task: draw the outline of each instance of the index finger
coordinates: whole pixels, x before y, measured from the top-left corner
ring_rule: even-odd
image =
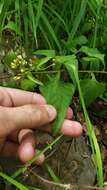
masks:
[[[11,107],[18,106],[22,106],[28,104],[45,104],[46,102],[45,98],[41,95],[35,92],[31,92],[22,90],[9,88],[1,87],[0,88],[0,105],[5,106]]]

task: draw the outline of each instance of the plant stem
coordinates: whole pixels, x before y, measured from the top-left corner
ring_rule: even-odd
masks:
[[[20,174],[25,172],[28,168],[30,165],[31,167],[31,163],[32,165],[42,153],[43,154],[48,150],[61,139],[63,135],[58,136],[53,142],[52,140],[52,144],[51,142],[48,146],[45,147],[47,148],[45,148],[37,154],[29,161],[21,168],[20,168],[11,176],[14,178],[15,178],[20,175]]]
[[[79,81],[78,72],[76,68],[74,71],[75,78],[77,83],[79,93],[82,106],[85,118],[87,124],[88,134],[89,132],[89,137],[92,149],[93,155],[95,158],[96,167],[97,171],[98,184],[101,188],[103,185],[103,171],[102,162],[100,150],[97,140],[95,135],[94,130],[88,115],[85,104],[82,93]]]

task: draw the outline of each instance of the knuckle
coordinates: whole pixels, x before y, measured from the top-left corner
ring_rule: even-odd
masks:
[[[36,108],[35,112],[36,116],[36,119],[37,123],[41,123],[42,121],[43,112],[42,111],[40,108]]]
[[[9,111],[8,113],[8,108],[3,108],[5,107],[0,106],[0,122],[1,120],[0,125],[0,135],[3,135],[8,133],[9,127],[11,123],[11,121],[9,117],[9,113],[8,115]]]
[[[2,104],[3,106],[4,100],[4,95],[5,95],[2,87],[0,87],[0,104]]]
[[[32,124],[33,123],[37,123],[35,124],[41,125],[48,122],[49,118],[48,119],[48,114],[45,108],[46,107],[41,106],[37,106],[36,104],[36,106],[32,105],[29,106],[31,107],[29,107],[31,111],[31,118],[30,116]]]
[[[4,117],[7,115],[7,111],[4,107],[0,106],[0,121],[4,121]]]

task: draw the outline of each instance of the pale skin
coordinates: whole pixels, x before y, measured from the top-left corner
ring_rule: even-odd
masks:
[[[39,94],[31,92],[28,92],[16,89],[6,88],[0,87],[0,156],[14,156],[19,158],[21,162],[25,163],[33,157],[37,151],[39,150],[35,149],[37,143],[34,134],[34,130],[38,129],[46,131],[51,132],[51,126],[50,128],[51,123],[56,117],[57,113],[54,107],[50,105],[47,104],[45,98]],[[61,128],[60,133],[69,136],[73,137],[77,137],[81,135],[82,131],[82,127],[79,122],[73,121],[72,122],[73,113],[72,109],[68,107],[68,109],[65,120],[64,121]],[[45,158],[44,155],[40,155],[40,156],[36,162],[36,164],[42,164]]]

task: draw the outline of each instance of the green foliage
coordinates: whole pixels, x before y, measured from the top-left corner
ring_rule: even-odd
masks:
[[[71,44],[73,39],[74,39],[74,37],[76,33],[82,19],[85,13],[88,1],[89,0],[82,0],[81,3],[80,9],[79,12],[76,17],[73,23],[73,25],[69,35],[68,42],[67,40],[68,44]]]
[[[81,88],[85,103],[86,106],[88,106],[93,102],[94,102],[97,97],[101,97],[99,96],[102,95],[105,91],[105,85],[99,82],[94,78],[90,79],[85,79],[80,81]]]
[[[58,114],[56,119],[53,123],[52,125],[53,135],[57,135],[59,133],[61,126],[63,122],[68,108],[71,102],[72,97],[74,93],[74,87],[73,85],[69,83],[65,83],[60,80],[59,75],[53,78],[50,78],[52,79],[43,85],[45,86],[41,86],[40,89],[41,92],[44,97],[46,98],[47,102],[55,107],[57,111],[57,115]]]
[[[48,163],[45,163],[45,167],[47,170],[53,181],[58,183],[59,181],[60,183],[60,180],[58,176],[56,175],[51,167]]]
[[[25,80],[21,80],[21,84],[19,85],[21,85],[21,89],[25,90],[34,91],[35,85],[36,87],[35,82],[32,81],[28,79],[23,79]]]
[[[79,51],[86,54],[89,58],[95,58],[99,60],[104,64],[104,54],[102,54],[98,51],[99,50],[95,48],[91,48],[84,46],[82,46]]]
[[[27,48],[29,46],[35,49],[39,48],[56,49],[61,52],[68,52],[72,47],[72,41],[77,37],[81,36],[81,34],[87,37],[88,43],[91,44],[90,35],[92,38],[94,31],[95,33],[93,41],[94,41],[92,46],[96,47],[97,43],[97,36],[100,31],[100,24],[104,25],[102,21],[103,16],[103,12],[104,6],[102,1],[90,0],[92,1],[86,0],[82,0],[77,1],[77,0],[71,2],[70,0],[64,1],[59,2],[59,1],[55,2],[55,1],[50,2],[49,0],[45,1],[41,0],[22,0],[24,1],[16,0],[17,1],[9,0],[8,2],[5,0],[1,0],[0,5],[0,31],[1,35],[6,30],[15,32],[15,33],[22,41],[22,45],[24,42]],[[106,27],[103,32],[105,37]],[[101,36],[98,40],[100,42],[101,40]],[[106,7],[105,9],[105,15],[106,13]],[[88,29],[88,24],[90,26]],[[28,41],[30,37],[30,42]]]
[[[40,155],[46,153],[49,149],[53,149],[52,148],[55,144],[59,142],[59,141],[62,137],[64,135],[61,135],[59,136],[55,139],[49,144],[41,151],[38,153],[37,152],[35,156],[34,154],[34,157],[30,160],[22,167],[17,170],[12,176],[12,178],[16,178],[18,176],[22,173],[23,173],[27,170],[29,166],[31,166],[32,163],[36,163],[35,162]]]
[[[94,130],[87,112],[83,96],[82,91],[80,85],[80,83],[78,73],[77,62],[72,62],[71,59],[67,60],[61,63],[64,64],[68,71],[71,78],[72,80],[72,72],[75,78],[76,84],[77,82],[77,87],[79,94],[80,99],[82,106],[84,114],[85,119],[86,121],[88,133],[91,145],[91,146],[93,153],[95,161],[97,174],[97,181],[99,186],[102,187],[103,185],[103,171],[102,160],[99,146],[97,140],[96,136],[95,135]]]
[[[75,54],[65,56],[55,56],[55,51],[53,50],[37,50],[37,51],[33,53],[33,57],[27,58],[26,56],[24,57],[13,52],[8,53],[5,57],[4,60],[5,65],[7,65],[10,73],[14,73],[15,76],[11,78],[11,83],[15,84],[13,83],[18,80],[18,84],[21,89],[28,90],[32,90],[32,91],[40,85],[41,87],[45,81],[48,86],[47,80],[50,78],[51,80],[51,72],[55,73],[55,70],[60,72],[62,68],[62,62],[65,63],[71,61],[78,70],[79,68],[78,62],[82,63],[84,69],[88,68],[88,65],[93,63],[95,66],[93,67],[98,67],[96,71],[102,67],[103,69],[104,67],[104,54],[101,54],[98,50],[94,48],[90,48],[86,46],[81,46],[81,47],[78,51],[77,49]],[[103,94],[105,94],[106,90],[106,86],[104,82],[99,82],[98,78],[98,74],[94,76],[96,77],[91,79],[89,78],[95,75],[93,75],[87,72],[88,76],[87,74],[86,76],[81,74],[80,77],[82,87],[83,95],[84,96],[86,105],[88,105],[94,101],[95,99],[101,95],[103,98]],[[68,72],[71,76],[73,81],[75,85],[76,88],[77,85],[75,79],[74,73],[72,71],[68,65],[66,65]],[[93,91],[94,87],[96,90]],[[54,81],[53,83],[52,87],[54,85]],[[79,53],[81,53],[80,57]],[[72,76],[70,73],[72,72]],[[5,85],[6,87],[6,82]]]
[[[81,46],[87,43],[88,42],[87,38],[83,35],[75,37],[73,41],[72,42],[72,47],[75,47],[76,49],[77,45],[80,45]]]
[[[46,98],[48,103],[54,105],[57,110],[58,114],[58,115],[52,126],[53,131],[53,135],[57,135],[60,130],[61,125],[64,119],[67,109],[71,102],[72,97],[74,93],[75,92],[75,86],[79,93],[80,99],[84,114],[87,125],[88,133],[93,153],[93,154],[95,158],[96,169],[98,178],[98,182],[99,186],[103,186],[103,178],[102,165],[101,156],[99,148],[94,131],[93,127],[89,118],[86,108],[84,100],[85,98],[86,104],[87,105],[88,105],[93,101],[100,95],[102,95],[105,91],[105,87],[93,77],[92,79],[83,79],[80,87],[80,80],[78,74],[78,54],[69,55],[65,56],[55,56],[54,58],[54,52],[50,50],[51,51],[43,51],[43,49],[40,53],[41,58],[36,60],[32,60],[35,62],[30,62],[26,59],[20,56],[16,56],[16,59],[8,59],[13,61],[10,64],[12,70],[17,71],[23,68],[24,72],[22,73],[22,77],[25,77],[24,81],[28,81],[27,85],[28,90],[32,87],[31,82],[32,82],[40,86],[40,90],[42,93]],[[35,71],[43,71],[47,72],[46,82],[42,81],[40,81],[34,77],[33,72],[37,72]],[[64,69],[66,68],[68,73],[74,84],[66,82],[63,80],[62,82],[62,77],[61,72],[62,68]],[[85,53],[91,57],[91,55],[96,58],[102,60],[103,57],[96,49],[95,54],[89,49],[88,48],[89,52],[87,52],[87,47],[83,53]],[[30,165],[37,159],[39,155],[43,153],[48,149],[49,149],[49,145],[40,153],[34,156],[34,158],[28,162],[28,165]],[[49,64],[54,66],[51,67],[51,68],[53,72],[56,68],[59,69],[58,73],[54,75],[54,76],[49,73],[50,72],[49,68]],[[18,170],[13,177],[15,177],[26,170],[27,164],[25,167]],[[92,93],[93,90],[95,90],[95,93]],[[84,50],[84,46],[83,45],[83,50]],[[46,57],[42,57],[42,55],[44,56]],[[28,85],[29,82],[30,85]],[[41,85],[44,84],[43,86]],[[82,86],[82,91],[81,89]]]
[[[19,189],[22,190],[29,190],[29,189],[17,181],[15,180],[11,177],[1,172],[0,173],[1,178],[2,177],[9,182]]]
[[[5,36],[6,32],[11,35],[14,33],[17,38],[20,39],[20,46],[25,46],[27,50],[28,56],[24,56],[15,52],[9,52],[5,57],[3,61],[6,68],[12,75],[11,79],[2,83],[5,86],[16,87],[26,90],[34,91],[36,89],[40,89],[42,93],[46,98],[48,102],[56,107],[58,115],[52,126],[54,135],[57,135],[59,131],[69,105],[70,104],[75,91],[78,91],[85,118],[87,124],[87,128],[91,146],[95,160],[95,161],[99,187],[103,185],[103,177],[102,164],[100,152],[93,128],[86,109],[99,95],[103,100],[107,101],[107,65],[106,61],[107,57],[106,55],[107,49],[107,5],[101,0],[76,0],[72,1],[68,0],[52,0],[54,1],[46,0],[47,1],[39,0],[7,0],[0,0],[0,37]],[[39,155],[45,152],[61,138],[59,137],[54,141],[27,163],[29,167],[39,156]],[[19,183],[0,172],[0,175],[13,184],[22,188]],[[14,178],[27,170],[27,164],[24,167],[19,169],[12,177]],[[56,180],[53,171],[48,167],[52,177]],[[34,50],[33,56],[30,56],[30,51]],[[36,189],[38,188],[28,187],[28,189]],[[35,51],[35,49],[45,49],[43,50],[39,50]],[[80,72],[78,77],[78,71]]]
[[[38,56],[39,54],[39,56],[42,55],[40,56],[52,57],[50,58],[55,57],[55,50],[48,50],[44,49],[46,50],[38,50],[35,52],[33,52],[33,54]]]

